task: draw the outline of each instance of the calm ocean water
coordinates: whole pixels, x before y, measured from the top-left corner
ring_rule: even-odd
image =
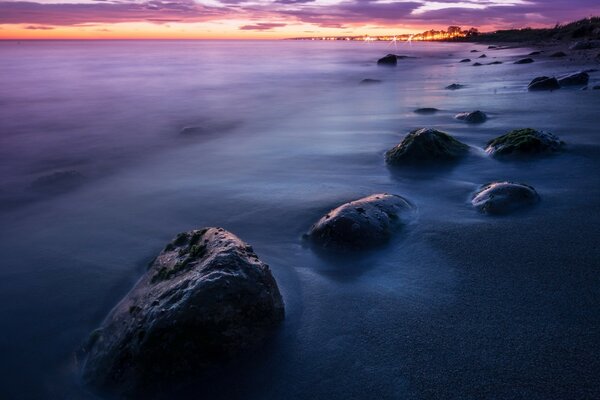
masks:
[[[528,93],[524,88],[533,77],[577,71],[581,65],[542,58],[532,65],[511,64],[530,49],[489,50],[470,44],[410,44],[317,42],[144,41],[140,42],[0,42],[0,353],[0,399],[93,398],[79,384],[73,352],[144,271],[145,266],[177,232],[207,226],[222,226],[249,242],[274,272],[287,305],[287,317],[276,342],[263,354],[209,387],[181,389],[178,396],[237,399],[398,399],[576,399],[599,398],[600,304],[598,227],[600,223],[600,133],[598,129],[599,91],[562,90],[551,93]],[[383,250],[348,260],[323,259],[301,245],[301,236],[325,211],[343,202],[378,192],[400,193],[419,206],[419,218]],[[411,129],[425,126],[443,129],[476,148],[508,130],[528,126],[553,132],[567,142],[567,151],[559,156],[523,162],[498,162],[478,152],[454,168],[435,171],[389,171],[382,155]],[[536,209],[509,217],[491,218],[477,214],[468,203],[470,194],[480,185],[500,178],[532,184],[544,199]],[[475,47],[506,63],[476,68],[458,63]],[[469,126],[452,119],[455,113],[479,109],[491,116],[483,125]],[[375,60],[389,52],[414,56],[394,68],[376,67]],[[437,107],[443,111],[429,117],[412,113],[417,107]],[[43,177],[74,170],[62,182],[49,182]],[[448,91],[443,87],[456,82],[468,85],[464,90]],[[360,85],[363,78],[382,79],[382,84]]]

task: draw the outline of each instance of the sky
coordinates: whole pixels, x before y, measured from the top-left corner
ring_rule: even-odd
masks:
[[[293,0],[24,0],[0,0],[0,39],[262,39],[320,36],[373,35],[416,33],[430,29],[444,29],[450,25],[458,25],[464,28],[476,27],[482,31],[513,28],[550,26],[600,14],[600,0]]]

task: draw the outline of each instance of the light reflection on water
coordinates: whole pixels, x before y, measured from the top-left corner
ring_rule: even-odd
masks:
[[[250,243],[275,272],[287,304],[287,320],[271,356],[253,366],[240,385],[240,393],[220,393],[223,397],[250,394],[257,398],[356,398],[374,394],[384,398],[465,398],[489,389],[499,398],[511,395],[505,387],[517,370],[531,399],[569,391],[568,383],[596,392],[588,381],[598,340],[584,337],[569,344],[576,358],[551,370],[530,369],[527,360],[552,361],[552,346],[564,346],[564,337],[578,327],[597,333],[598,316],[580,310],[597,309],[598,291],[587,278],[598,255],[592,244],[598,209],[598,141],[595,112],[600,104],[599,93],[570,90],[542,94],[523,91],[531,77],[573,70],[565,61],[539,61],[534,65],[516,66],[508,62],[529,50],[486,51],[506,64],[476,68],[458,63],[473,46],[465,44],[412,44],[397,51],[419,57],[400,61],[397,68],[378,68],[373,61],[390,51],[382,44],[311,42],[8,42],[0,44],[0,220],[2,228],[0,282],[3,364],[0,371],[2,390],[10,397],[83,396],[72,373],[71,353],[143,272],[145,264],[179,231],[218,224]],[[526,126],[553,131],[570,144],[568,154],[530,162],[506,163],[494,161],[477,152],[453,168],[434,171],[388,171],[381,155],[408,131],[424,125],[444,129],[475,148],[509,129]],[[391,192],[406,196],[419,206],[419,218],[384,249],[355,258],[333,261],[316,255],[302,245],[301,235],[321,214],[337,204],[376,192]],[[476,215],[466,202],[476,186],[495,179],[509,179],[533,184],[541,194],[544,202],[531,212],[499,220]],[[36,178],[59,170],[77,170],[85,177],[83,185],[59,195],[30,190]],[[455,113],[479,108],[491,116],[484,125],[468,126],[451,119]],[[435,107],[443,110],[435,115],[413,114],[417,107]],[[179,132],[189,126],[201,126],[201,134],[182,137]],[[468,85],[461,91],[442,89],[454,81]],[[359,85],[363,78],[382,79],[382,84]],[[574,274],[564,270],[565,264],[582,267]],[[577,371],[579,378],[564,375],[566,369]]]

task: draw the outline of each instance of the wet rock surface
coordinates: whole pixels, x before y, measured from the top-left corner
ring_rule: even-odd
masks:
[[[560,151],[564,144],[559,138],[551,133],[543,131],[539,131],[531,128],[524,128],[515,130],[494,139],[487,143],[486,152],[493,156],[522,156],[546,153],[551,153]]]
[[[459,62],[462,63],[466,63],[471,62],[471,59],[467,58],[463,59]]]
[[[312,226],[306,236],[309,241],[321,248],[346,251],[364,249],[384,244],[388,241],[395,231],[406,222],[405,218],[414,211],[414,206],[401,196],[383,193],[375,194],[344,204],[330,211]]]
[[[571,86],[586,85],[589,80],[589,74],[586,72],[576,72],[578,73],[569,74],[565,76],[558,78],[559,85],[564,86]]]
[[[439,131],[435,129],[422,128],[411,132],[405,136],[399,144],[386,152],[385,159],[388,164],[396,166],[413,164],[417,164],[454,161],[466,155],[469,150],[469,146],[455,139],[447,133]]]
[[[92,387],[103,392],[132,393],[183,378],[199,376],[204,368],[208,368],[216,363],[233,358],[243,351],[259,346],[284,318],[284,305],[276,283],[267,265],[260,261],[252,248],[231,233],[219,228],[206,228],[179,234],[158,256],[142,278],[108,316],[100,328],[94,331],[82,352],[84,361],[82,374],[84,381]]]
[[[507,214],[536,204],[541,199],[533,187],[523,184],[504,181],[506,182],[494,182],[483,186],[473,197],[471,203],[477,210],[483,213],[496,215]]]
[[[560,85],[557,79],[553,77],[541,76],[542,77],[537,77],[532,80],[528,86],[528,90],[533,91],[538,91],[551,90],[549,91],[560,89]]]
[[[456,115],[455,114],[455,119],[474,124],[481,123],[485,122],[487,119],[487,115],[483,112],[479,110],[475,110],[477,111],[469,112],[463,112]]]
[[[456,90],[461,89],[466,87],[466,85],[455,83],[454,83],[445,87],[445,89],[450,90]]]
[[[558,51],[550,55],[550,57],[560,58],[561,57],[565,57],[568,55],[564,52],[562,51]]]

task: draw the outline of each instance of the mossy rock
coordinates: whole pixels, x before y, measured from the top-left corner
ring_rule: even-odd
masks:
[[[526,155],[557,152],[564,146],[564,142],[550,132],[540,131],[530,128],[524,128],[515,130],[494,139],[488,142],[485,151],[492,156],[505,156]]]
[[[422,128],[411,132],[395,147],[386,152],[385,159],[388,164],[396,166],[398,165],[427,163],[444,162],[456,160],[466,155],[469,150],[469,146],[455,139],[447,133],[434,129]]]
[[[473,206],[479,211],[486,214],[492,214],[496,215],[507,214],[536,204],[540,199],[540,197],[533,187],[525,184],[509,182],[494,182],[485,185],[476,192],[471,201]]]
[[[477,111],[470,112],[466,112],[460,113],[455,116],[456,119],[469,123],[474,124],[482,123],[486,121],[487,119],[487,115],[483,112],[479,110],[475,110]]]

